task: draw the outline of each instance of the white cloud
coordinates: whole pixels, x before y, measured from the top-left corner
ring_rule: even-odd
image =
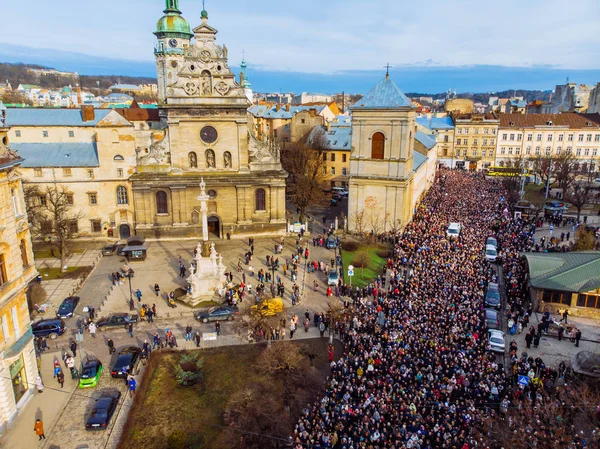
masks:
[[[507,0],[497,3],[468,0],[430,0],[426,2],[409,2],[393,0],[373,0],[369,2],[353,0],[309,0],[285,2],[278,0],[208,0],[209,23],[219,30],[219,41],[228,45],[232,65],[240,61],[243,48],[249,64],[270,69],[327,73],[343,70],[379,69],[389,62],[394,65],[456,65],[487,64],[513,66],[546,65],[577,69],[600,69],[600,35],[596,30],[600,14],[600,2],[593,0],[572,0],[566,4],[558,0]],[[100,0],[65,0],[59,4],[45,0],[24,0],[3,5],[3,17],[20,17],[20,20],[5,20],[0,31],[0,42],[59,49],[122,59],[152,60],[155,39],[152,33],[165,5],[162,0],[129,0],[117,3]],[[200,23],[200,1],[180,0],[180,6],[192,27]]]

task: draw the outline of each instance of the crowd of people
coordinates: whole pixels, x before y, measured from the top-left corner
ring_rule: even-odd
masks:
[[[488,410],[498,407],[506,393],[506,380],[503,368],[486,349],[486,327],[482,309],[484,287],[490,279],[491,271],[482,251],[483,240],[490,233],[502,209],[498,186],[476,174],[442,170],[411,222],[396,241],[394,257],[388,265],[389,285],[353,291],[355,315],[341,335],[347,350],[337,362],[332,362],[326,395],[307,410],[297,423],[293,438],[298,447],[381,448],[457,448],[476,447],[477,441],[470,431],[482,423]],[[457,239],[448,239],[446,230],[450,222],[461,222],[462,230]]]

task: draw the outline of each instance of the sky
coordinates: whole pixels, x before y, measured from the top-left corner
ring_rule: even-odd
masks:
[[[566,4],[561,0],[506,0],[494,3],[478,0],[429,0],[425,3],[393,0],[318,0],[287,1],[275,0],[205,0],[210,25],[219,30],[218,42],[227,44],[231,66],[239,64],[243,51],[250,68],[259,73],[288,72],[315,79],[322,74],[325,79],[354,72],[383,72],[387,62],[400,73],[413,68],[418,72],[426,68],[463,68],[475,65],[550,70],[562,74],[571,71],[587,71],[595,77],[600,69],[600,35],[597,31],[600,17],[600,2],[596,0],[571,0]],[[25,0],[15,1],[3,0],[3,20],[0,29],[0,55],[21,46],[20,57],[25,63],[33,48],[79,53],[96,57],[131,61],[133,66],[147,68],[152,77],[153,49],[156,40],[152,33],[165,5],[164,0],[127,0],[118,2],[102,0]],[[180,9],[192,27],[200,24],[201,0],[180,0]]]

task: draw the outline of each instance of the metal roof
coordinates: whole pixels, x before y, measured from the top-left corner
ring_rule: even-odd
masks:
[[[288,112],[285,107],[281,107],[278,111],[276,106],[256,105],[248,108],[248,112],[256,117],[280,119],[291,119],[296,114],[303,111],[315,110],[320,114],[327,105],[315,106],[290,106],[290,110]]]
[[[528,263],[531,285],[535,288],[572,292],[583,292],[600,288],[600,252],[596,251],[587,252],[553,253],[521,253]]]
[[[348,125],[344,127],[341,126],[335,127],[328,131],[326,127],[322,126],[314,127],[309,137],[309,141],[318,132],[323,132],[326,140],[326,149],[330,150],[351,151],[352,133],[352,127]]]
[[[21,166],[25,168],[64,167],[99,167],[99,162],[96,142],[81,142],[79,143],[11,143],[11,149],[15,150],[19,155],[25,159]]]
[[[429,117],[423,116],[421,117],[417,117],[416,120],[419,125],[424,126],[428,128],[433,130],[448,129],[454,129],[454,124],[450,116],[440,117]]]
[[[427,158],[426,156],[418,152],[413,150],[413,171],[416,171],[426,162]]]
[[[433,137],[419,130],[418,130],[415,135],[415,139],[419,141],[422,144],[429,150],[433,148],[436,144],[436,139]]]
[[[398,88],[387,74],[386,77],[378,83],[363,97],[350,108],[353,109],[369,109],[378,108],[382,109],[397,108],[414,108],[412,101]]]
[[[94,119],[84,122],[82,118],[82,111],[78,109],[52,108],[10,108],[7,115],[7,125],[10,126],[79,126],[91,127],[95,126],[111,112],[111,110],[105,109],[94,109]]]

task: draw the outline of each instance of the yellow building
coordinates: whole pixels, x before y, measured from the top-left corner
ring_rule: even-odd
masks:
[[[35,380],[38,374],[26,296],[26,291],[29,283],[37,274],[35,267],[21,181],[20,164],[24,161],[18,155],[9,149],[8,128],[6,124],[6,111],[0,102],[0,196],[1,200],[0,205],[0,432],[4,431],[32,396]]]
[[[72,215],[80,217],[71,224],[74,237],[115,237],[126,238],[133,234],[134,220],[132,189],[129,180],[136,167],[136,139],[140,142],[139,154],[145,154],[150,146],[141,136],[151,133],[151,126],[144,123],[144,130],[135,130],[133,124],[115,110],[94,108],[90,106],[83,106],[81,110],[75,109],[14,108],[9,110],[7,122],[12,128],[9,132],[13,148],[25,160],[21,166],[24,184],[36,187],[39,194],[36,204],[44,203],[46,189],[67,187],[72,196]],[[51,226],[48,222],[43,225],[42,234],[52,234]],[[157,131],[159,140],[165,134]]]
[[[504,166],[512,166],[519,163],[524,157],[526,166],[532,167],[535,159],[539,157],[547,158],[552,157],[559,157],[564,154],[571,154],[575,157],[574,169],[586,172],[589,167],[594,172],[600,163],[600,131],[599,116],[595,114],[563,113],[559,114],[499,114],[500,124],[495,165]]]
[[[496,149],[499,120],[494,113],[487,113],[485,114],[457,114],[453,115],[455,126],[455,136],[454,140],[455,156],[455,160],[454,167],[463,168],[467,169],[471,171],[480,170],[493,164]]]
[[[311,138],[320,132],[324,133],[326,148],[323,154],[324,161],[323,171],[328,184],[323,188],[341,187],[347,189],[348,187],[350,168],[350,160],[352,141],[352,126],[351,117],[347,116],[339,116],[329,122],[326,127],[320,126],[314,128],[311,134]]]
[[[469,114],[473,113],[474,107],[474,103],[472,100],[464,98],[454,98],[450,99],[447,99],[445,103],[445,111],[449,113],[460,114]]]

